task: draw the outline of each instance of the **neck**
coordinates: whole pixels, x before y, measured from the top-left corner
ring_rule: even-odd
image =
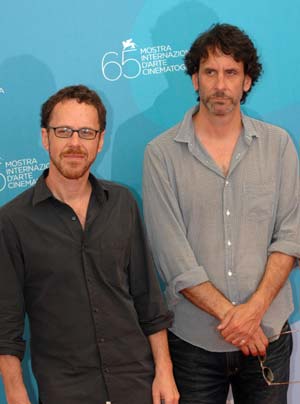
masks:
[[[234,136],[239,136],[242,128],[241,112],[239,108],[234,109],[231,113],[224,115],[214,115],[208,112],[205,106],[201,105],[199,111],[194,115],[193,120],[195,128],[196,133],[202,136],[209,136],[210,138],[223,139],[228,138]]]
[[[46,179],[46,183],[48,187],[56,198],[61,201],[68,204],[72,205],[72,202],[75,202],[81,200],[86,197],[89,197],[91,192],[91,185],[88,179],[89,172],[85,173],[81,178],[75,179],[71,179],[65,178],[50,162],[49,173]]]

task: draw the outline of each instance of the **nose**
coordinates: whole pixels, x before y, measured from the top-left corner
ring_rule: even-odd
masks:
[[[72,135],[69,139],[70,143],[73,145],[78,145],[80,142],[80,138],[78,133],[79,132],[74,130]]]
[[[216,89],[220,90],[224,90],[225,88],[225,78],[223,73],[221,72],[217,75],[216,80]]]

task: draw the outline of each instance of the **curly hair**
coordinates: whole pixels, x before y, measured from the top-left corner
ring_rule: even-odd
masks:
[[[74,85],[63,88],[53,95],[42,105],[41,110],[41,127],[46,128],[48,127],[52,112],[55,106],[60,102],[66,100],[75,99],[80,103],[84,103],[95,107],[97,111],[101,130],[104,130],[106,126],[106,110],[100,98],[96,92],[83,85]]]
[[[258,80],[262,71],[262,67],[254,44],[246,33],[235,26],[227,24],[214,24],[206,31],[198,36],[185,56],[184,60],[186,68],[186,73],[191,76],[195,73],[199,71],[199,67],[202,60],[206,60],[209,56],[209,52],[213,52],[219,50],[226,55],[229,55],[233,57],[235,61],[244,63],[244,73],[250,77],[252,81],[252,87]],[[245,102],[245,100],[249,91],[247,92],[243,92],[241,103]]]

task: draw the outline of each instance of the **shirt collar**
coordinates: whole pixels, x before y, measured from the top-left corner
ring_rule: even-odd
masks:
[[[192,118],[195,113],[199,111],[199,105],[198,105],[188,110],[184,117],[183,121],[179,124],[176,135],[174,139],[176,142],[187,143],[192,143],[195,135],[194,131],[194,127]],[[247,143],[250,144],[253,137],[259,137],[259,133],[255,129],[252,124],[250,118],[242,113],[241,114],[243,126],[243,130],[242,133]]]
[[[49,169],[46,169],[43,173],[39,178],[36,184],[34,189],[33,202],[32,202],[34,207],[41,202],[53,197],[53,195],[49,188],[48,188],[45,180],[49,173]],[[92,190],[98,201],[101,203],[108,199],[108,189],[105,184],[96,179],[94,175],[90,173],[89,176],[89,180],[92,186]]]
[[[258,132],[253,125],[251,118],[247,116],[242,113],[241,115],[242,119],[243,126],[244,128],[244,132],[243,130],[244,138],[249,145],[254,137],[259,138],[259,134]]]
[[[195,113],[199,110],[199,105],[196,106],[187,111],[182,121],[179,125],[177,131],[177,133],[174,139],[176,142],[187,143],[191,143],[194,137],[194,127],[192,118]]]

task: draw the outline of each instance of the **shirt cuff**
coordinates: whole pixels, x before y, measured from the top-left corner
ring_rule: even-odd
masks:
[[[22,361],[25,351],[25,342],[21,342],[17,344],[9,342],[3,342],[3,344],[0,340],[0,355],[9,355],[18,357],[20,360],[21,361]]]
[[[165,314],[158,317],[157,318],[152,320],[151,323],[143,324],[141,324],[141,327],[145,335],[148,336],[152,334],[156,333],[164,329],[170,328],[172,324],[173,320],[173,314],[172,312],[168,310]]]
[[[196,286],[202,283],[209,281],[209,279],[203,267],[199,266],[180,275],[173,279],[171,283],[167,285],[165,292],[166,298],[169,308],[173,307],[182,299],[185,297],[179,292],[184,289],[190,287]]]
[[[282,240],[279,240],[274,242],[269,246],[268,253],[270,254],[274,252],[278,252],[291,256],[291,257],[300,258],[300,244],[294,242]]]

